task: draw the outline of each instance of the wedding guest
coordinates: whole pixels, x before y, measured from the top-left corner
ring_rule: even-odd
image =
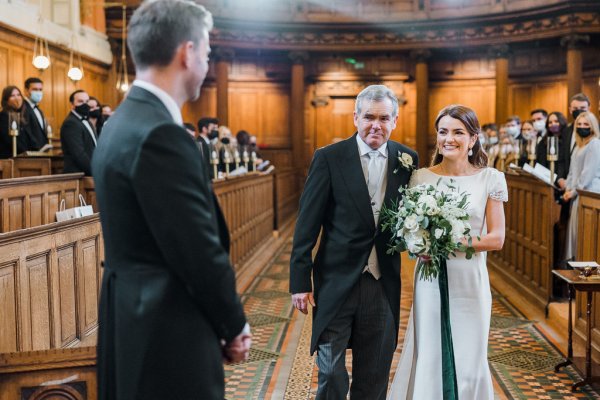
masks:
[[[575,129],[576,136],[575,137],[576,144],[569,173],[566,182],[563,200],[570,202],[571,209],[568,227],[565,254],[565,259],[568,260],[574,259],[577,255],[577,247],[578,199],[577,190],[583,190],[595,192],[600,192],[600,133],[598,121],[595,115],[587,111],[579,113],[573,124]]]
[[[520,149],[519,166],[522,166],[526,163],[528,163],[528,148],[533,142],[534,150],[537,145],[537,132],[534,127],[534,120],[525,120],[522,124],[521,128],[521,132],[520,136],[524,139],[520,143],[516,142]]]
[[[27,121],[27,136],[28,150],[36,151],[40,149],[48,143],[47,131],[48,125],[43,113],[39,106],[43,96],[43,84],[42,80],[36,77],[31,77],[25,80],[24,87],[25,100],[24,104]]]
[[[105,241],[105,261],[99,314],[98,355],[98,400],[151,400],[182,399],[223,400],[225,396],[223,362],[237,363],[248,359],[251,340],[242,305],[236,290],[235,274],[228,253],[230,245],[227,227],[207,174],[199,173],[204,167],[194,140],[184,129],[181,109],[186,102],[198,100],[201,86],[208,71],[209,33],[212,27],[212,15],[202,6],[191,0],[144,1],[134,12],[128,27],[127,43],[136,68],[136,78],[128,95],[105,128],[93,160],[94,179]]]
[[[208,169],[210,178],[214,180],[214,169],[211,163],[212,153],[215,148],[214,145],[218,139],[218,127],[219,121],[215,118],[203,117],[199,119],[197,124],[198,130],[197,142],[201,148],[201,150],[206,167]]]
[[[565,187],[567,178],[576,145],[576,135],[573,122],[565,127],[562,132],[562,137],[559,157],[561,158],[560,167],[557,167],[557,172],[559,179],[557,183],[563,190]],[[589,111],[591,102],[588,96],[583,93],[577,93],[570,99],[569,108],[569,112],[574,121],[580,113]]]
[[[103,119],[101,107],[100,103],[96,97],[90,96],[88,101],[88,105],[90,109],[89,114],[89,120],[90,124],[94,127],[97,137],[99,137],[104,123],[104,119]]]
[[[27,116],[23,98],[21,91],[15,86],[8,86],[3,89],[0,103],[1,107],[0,116],[0,159],[9,158],[13,156],[13,138],[9,135],[14,121],[18,129],[19,134],[17,137],[17,155],[28,150],[27,126],[29,122]]]
[[[91,176],[91,162],[92,156],[97,144],[97,138],[95,129],[89,121],[90,108],[88,104],[89,97],[88,93],[80,89],[73,92],[69,97],[69,101],[71,105],[71,110],[65,119],[60,129],[61,137],[60,136],[64,160],[64,173],[82,172],[87,176]]]
[[[567,121],[565,117],[561,112],[553,111],[548,116],[546,123],[546,131],[547,133],[538,144],[539,151],[537,154],[536,162],[549,169],[549,163],[547,159],[547,145],[548,137],[557,137],[559,145],[559,157],[555,164],[556,171],[559,178],[557,183],[560,187],[561,180],[559,171],[562,167],[563,163],[563,159],[561,155],[563,132],[567,125]]]

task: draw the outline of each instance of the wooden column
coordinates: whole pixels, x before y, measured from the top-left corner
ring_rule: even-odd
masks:
[[[419,155],[420,165],[425,166],[429,164],[431,156],[429,138],[430,134],[429,127],[429,87],[428,66],[427,61],[431,56],[431,52],[425,49],[423,50],[415,50],[410,53],[410,56],[415,62],[416,98],[416,149]]]
[[[561,45],[567,48],[567,69],[568,97],[567,102],[576,94],[582,92],[582,46],[590,41],[590,37],[587,35],[578,35],[575,34],[566,36],[561,39]]]
[[[309,58],[308,53],[299,51],[294,51],[289,53],[289,57],[292,61],[291,74],[291,81],[290,118],[290,130],[292,142],[292,153],[294,166],[302,169],[306,167],[304,157],[304,124],[305,80],[305,68],[304,64]]]
[[[217,116],[220,125],[229,126],[228,115],[228,88],[229,66],[230,62],[233,60],[234,52],[232,49],[224,48],[217,48],[214,53],[216,60],[216,75],[217,97]]]
[[[491,47],[489,53],[495,58],[496,74],[496,89],[495,120],[499,125],[505,123],[508,117],[508,89],[509,67],[508,57],[509,55],[509,49],[508,45],[498,45]]]

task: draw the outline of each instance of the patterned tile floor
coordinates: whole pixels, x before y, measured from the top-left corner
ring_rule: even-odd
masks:
[[[316,391],[317,371],[313,357],[309,356],[311,318],[293,312],[288,289],[288,274],[291,239],[262,273],[257,276],[241,297],[253,332],[253,348],[248,362],[226,367],[226,400],[255,399],[298,399],[307,400],[314,399]],[[494,294],[489,346],[489,359],[499,398],[518,399],[600,399],[600,393],[589,387],[575,393],[570,392],[570,385],[580,378],[571,366],[555,374],[552,367],[562,359],[561,353],[537,330],[534,321],[529,321],[499,293]],[[394,357],[392,368],[394,372],[398,362],[412,299],[411,280],[408,272],[403,274],[400,343]],[[351,355],[349,351],[347,359],[348,370],[351,374]]]

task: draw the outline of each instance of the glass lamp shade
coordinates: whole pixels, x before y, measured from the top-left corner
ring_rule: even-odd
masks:
[[[83,71],[79,68],[75,67],[71,67],[68,72],[67,74],[70,79],[74,81],[78,81],[82,79],[83,77]]]
[[[48,68],[50,64],[50,60],[46,56],[42,55],[39,55],[34,58],[33,63],[34,67],[39,70],[44,70]]]

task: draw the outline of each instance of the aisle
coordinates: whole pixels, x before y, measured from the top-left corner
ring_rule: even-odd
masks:
[[[292,311],[291,298],[288,292],[289,261],[291,246],[291,238],[274,259],[252,282],[241,297],[252,328],[254,341],[249,362],[226,367],[226,399],[275,399],[304,400],[315,399],[317,371],[313,357],[309,357],[311,318]],[[570,367],[558,374],[553,373],[553,366],[561,357],[555,346],[543,335],[535,321],[528,320],[501,294],[494,290],[493,311],[490,334],[489,351],[490,365],[493,373],[497,399],[600,399],[599,393],[588,387],[582,392],[571,394],[570,385],[576,377],[575,371]],[[399,358],[412,298],[412,278],[413,262],[403,258],[400,344],[395,354],[392,367],[394,372]],[[349,367],[352,357],[347,357]]]

